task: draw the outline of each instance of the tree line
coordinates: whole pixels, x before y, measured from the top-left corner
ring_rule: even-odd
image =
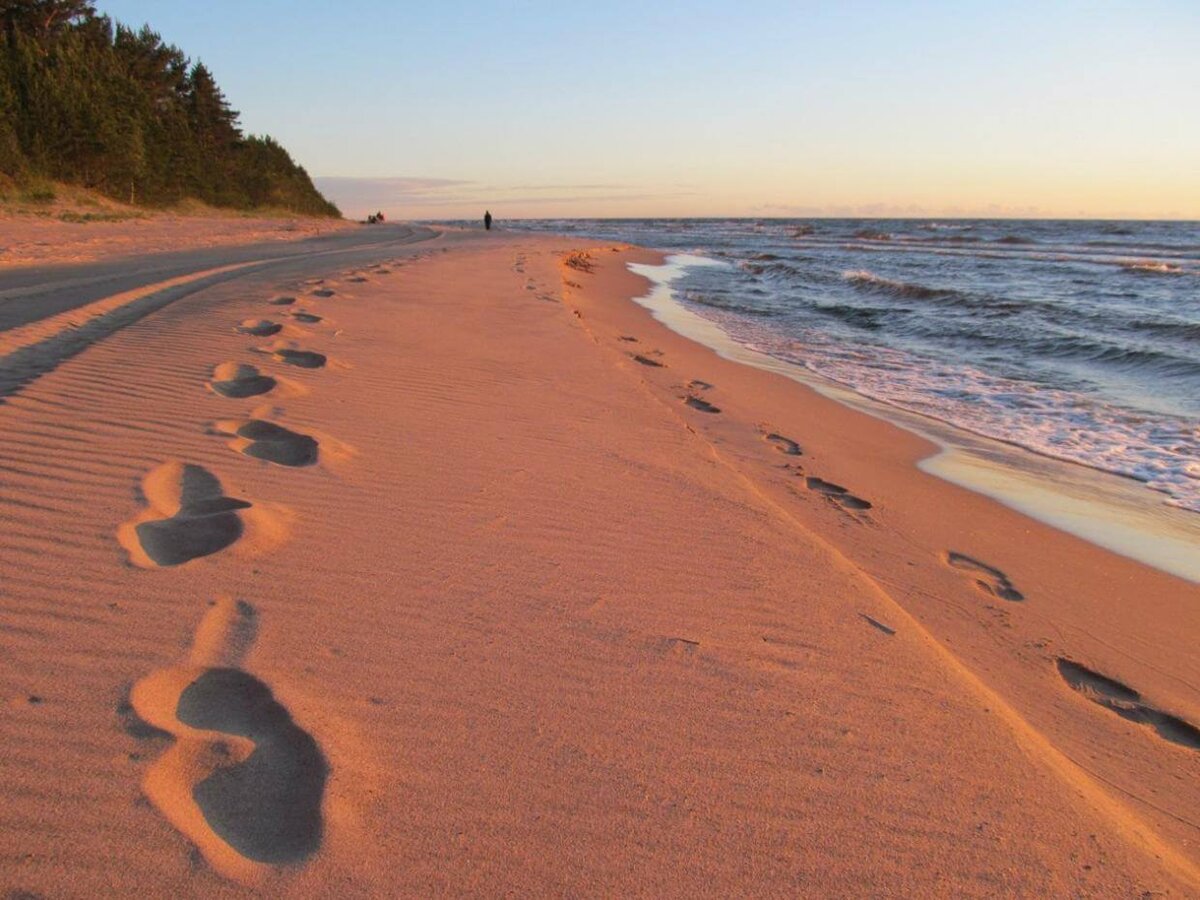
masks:
[[[242,134],[238,118],[209,70],[145,26],[136,31],[97,13],[90,0],[0,0],[0,26],[3,30],[0,58],[0,173],[19,184],[34,179],[49,179],[85,187],[124,202],[155,207],[193,198],[218,207],[242,209],[277,207],[298,213],[337,216],[341,213],[315,189],[306,171],[271,137]]]

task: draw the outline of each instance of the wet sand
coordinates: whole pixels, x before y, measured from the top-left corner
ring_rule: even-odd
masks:
[[[496,234],[448,234],[348,268],[253,272],[203,288],[38,369],[0,404],[0,595],[5,617],[0,643],[0,887],[52,896],[114,894],[337,896],[532,893],[673,895],[1190,895],[1200,889],[1195,812],[1200,800],[1200,663],[1191,649],[1200,624],[1197,586],[1105,551],[917,469],[930,444],[778,375],[736,364],[670,331],[630,299],[648,288],[625,264],[659,259],[635,248]]]

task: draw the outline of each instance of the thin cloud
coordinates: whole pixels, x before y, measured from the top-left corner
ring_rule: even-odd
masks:
[[[392,207],[426,202],[450,195],[473,183],[469,180],[422,177],[398,177],[378,178],[362,177],[318,176],[313,179],[319,190],[342,208],[352,210],[368,207]]]
[[[354,176],[315,176],[316,181],[345,187],[364,186],[386,187],[405,190],[428,190],[475,183],[469,180],[413,176],[370,177]]]
[[[442,178],[418,176],[372,177],[318,176],[313,180],[321,191],[350,215],[360,216],[377,209],[387,210],[389,214],[410,215],[416,211],[492,205],[514,206],[551,204],[590,207],[600,204],[670,200],[695,195],[695,191],[648,192],[629,185],[590,183],[585,184],[489,185],[466,179]]]
[[[501,188],[498,190],[525,191],[570,190],[628,190],[635,189],[631,186],[619,184],[547,184],[543,185],[526,185],[512,186],[508,188]]]
[[[484,201],[509,204],[532,203],[593,204],[598,203],[668,199],[694,195],[690,193],[657,193],[598,195],[579,196],[575,195],[547,196],[543,195],[507,196],[501,192],[481,193],[477,195],[462,197],[436,197],[422,200],[425,206],[449,206],[471,204],[477,204]]]

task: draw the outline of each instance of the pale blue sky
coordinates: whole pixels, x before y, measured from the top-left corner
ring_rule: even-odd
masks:
[[[378,208],[402,217],[474,217],[482,204],[501,215],[591,215],[1030,214],[1200,218],[1200,2],[1185,0],[1130,2],[731,2],[582,4],[566,2],[485,3],[275,0],[211,0],[203,4],[97,0],[100,10],[132,25],[148,22],[168,40],[209,65],[250,131],[276,136],[350,215]]]

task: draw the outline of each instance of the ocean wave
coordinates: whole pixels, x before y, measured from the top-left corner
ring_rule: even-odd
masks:
[[[765,262],[749,261],[744,261],[739,264],[740,268],[751,275],[769,275],[794,276],[803,273],[802,268],[774,257],[772,261]]]
[[[757,304],[748,304],[739,299],[741,292],[737,293],[718,291],[687,290],[683,292],[682,297],[684,301],[702,306],[757,318],[770,318],[776,315],[776,311]]]
[[[880,329],[887,320],[896,316],[913,312],[909,309],[899,308],[864,307],[841,304],[819,304],[810,308],[815,312],[841,321],[858,328],[874,331]]]
[[[1191,322],[1164,320],[1135,320],[1127,324],[1130,329],[1171,338],[1177,338],[1192,341],[1200,341],[1200,322]]]
[[[1070,358],[1126,370],[1144,370],[1159,377],[1200,378],[1200,359],[1179,356],[1165,350],[1126,346],[1089,337],[1068,334],[1068,336],[1042,337],[1028,342],[1027,346],[1050,358]]]
[[[863,240],[882,241],[891,241],[891,236],[889,233],[873,229],[865,228],[855,231],[852,235],[852,237]]]
[[[995,239],[995,243],[1010,245],[1026,245],[1036,243],[1033,239],[1020,235],[1006,235],[999,238]]]
[[[975,228],[974,224],[966,223],[928,222],[917,226],[922,230],[933,231],[952,230],[950,231],[971,230]]]
[[[1148,260],[1141,260],[1132,262],[1125,262],[1120,264],[1121,268],[1132,273],[1174,275],[1183,274],[1184,270],[1180,265],[1165,262]]]
[[[843,280],[865,290],[902,297],[921,299],[943,298],[956,296],[957,292],[953,290],[934,288],[919,284],[897,281],[876,275],[866,270],[855,270],[842,273]]]

